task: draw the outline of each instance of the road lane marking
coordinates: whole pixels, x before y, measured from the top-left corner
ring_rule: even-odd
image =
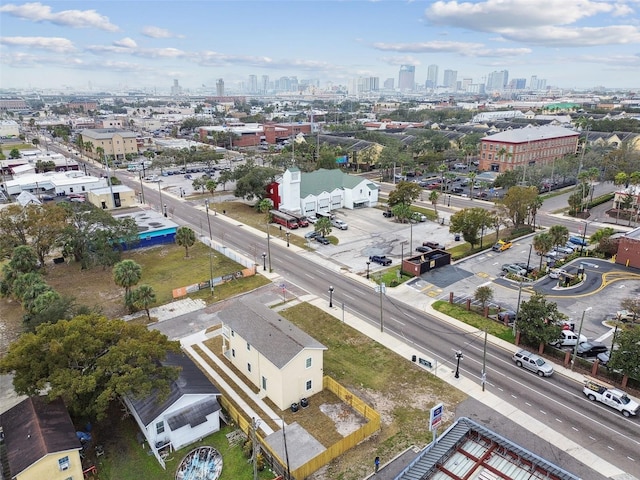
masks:
[[[555,420],[560,423],[562,423],[564,422],[560,419],[556,418]]]

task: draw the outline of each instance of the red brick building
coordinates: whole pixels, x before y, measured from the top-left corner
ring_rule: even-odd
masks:
[[[501,132],[481,139],[479,170],[487,171],[503,172],[517,167],[536,166],[550,164],[566,155],[576,153],[578,143],[579,133],[562,127],[552,126],[535,127],[530,125],[525,128]]]
[[[640,227],[627,233],[623,236],[619,238],[618,249],[615,261],[618,264],[624,265],[629,267],[640,268]]]
[[[311,133],[311,123],[305,122],[270,124],[244,123],[238,122],[221,126],[206,126],[199,129],[200,138],[204,141],[208,138],[213,138],[215,132],[231,132],[234,134],[233,143],[233,147],[242,147],[257,146],[264,142],[271,145],[290,138],[294,135],[301,133],[307,135]]]

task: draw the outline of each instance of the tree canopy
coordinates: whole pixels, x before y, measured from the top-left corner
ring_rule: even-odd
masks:
[[[450,217],[450,226],[449,231],[452,233],[460,233],[466,242],[470,243],[472,247],[479,242],[479,233],[483,227],[487,227],[493,225],[493,220],[491,212],[479,207],[462,209]]]
[[[409,205],[418,198],[422,192],[422,188],[417,183],[402,181],[396,185],[394,190],[389,193],[388,202],[389,206],[392,207],[399,204],[404,204]]]
[[[159,362],[163,360],[168,352],[180,352],[179,343],[171,341],[157,330],[149,330],[141,325],[135,325],[119,320],[111,320],[97,314],[79,316],[52,324],[48,323],[38,326],[35,333],[26,333],[10,345],[8,353],[0,361],[0,372],[14,374],[13,384],[17,393],[29,395],[46,394],[51,400],[61,396],[73,414],[99,419],[104,418],[109,404],[120,397],[128,395],[138,398],[146,396],[155,390],[160,396],[168,394],[170,381],[177,378],[178,372],[175,368],[162,367]]]
[[[509,188],[501,203],[506,207],[510,218],[514,226],[524,225],[529,213],[530,208],[535,208],[538,195],[538,191],[537,187],[529,187],[516,186]]]
[[[548,302],[543,294],[535,291],[528,301],[523,301],[521,304],[517,321],[517,327],[527,340],[535,344],[546,344],[554,341],[561,337],[561,322],[566,319],[565,315],[559,312],[557,304],[552,302]]]

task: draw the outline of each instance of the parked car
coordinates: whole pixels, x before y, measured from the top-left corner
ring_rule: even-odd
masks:
[[[581,237],[572,236],[570,237],[569,238],[569,242],[579,246],[588,246],[588,242],[586,239],[582,239]]]
[[[516,312],[512,310],[507,310],[503,311],[500,311],[497,315],[498,320],[502,322],[506,322],[507,324],[511,324],[515,321],[516,317]]]
[[[413,221],[418,222],[426,222],[427,218],[425,215],[419,212],[413,212],[411,218]]]
[[[554,341],[549,344],[556,347],[561,347],[574,346],[578,343],[584,343],[588,341],[586,336],[582,335],[578,336],[577,334],[570,330],[562,330],[560,338]]]
[[[494,244],[492,248],[493,251],[500,252],[504,251],[512,247],[512,242],[503,240],[500,240]]]
[[[304,238],[309,239],[313,239],[320,235],[320,233],[315,231],[312,231],[305,233]]]
[[[427,253],[433,250],[429,247],[423,246],[419,246],[414,249],[418,252],[423,253]]]
[[[391,265],[392,261],[391,259],[385,256],[375,255],[369,257],[369,261],[385,266]]]
[[[453,193],[462,193],[464,192],[464,188],[460,187],[454,187],[452,190]]]
[[[549,278],[554,279],[558,279],[562,276],[568,275],[568,273],[565,269],[559,268],[553,268],[551,269],[550,269],[548,274]]]
[[[608,350],[605,352],[599,353],[596,357],[601,365],[606,366],[607,366],[608,363],[610,359],[610,351]]]
[[[383,212],[383,217],[388,218],[392,218],[394,215],[392,211],[391,210],[387,210]]]
[[[527,273],[532,273],[535,268],[532,264],[528,264],[525,262],[515,262],[514,264],[527,271]]]
[[[516,274],[517,275],[526,276],[527,273],[526,270],[514,264],[503,264],[501,268],[503,272],[508,273]]]
[[[580,342],[577,347],[577,355],[581,357],[589,358],[596,357],[600,353],[606,352],[608,349],[608,347],[602,343],[594,341]]]
[[[640,316],[636,315],[632,312],[628,310],[621,310],[616,312],[616,320],[618,320],[624,322],[629,322],[634,321],[634,320],[639,318]]]
[[[315,224],[317,220],[317,217],[313,216],[307,216],[307,221],[311,224]]]
[[[339,219],[332,219],[331,222],[332,225],[337,228],[341,230],[347,230],[348,228],[348,224],[345,222]]]
[[[542,357],[525,350],[520,350],[512,356],[512,359],[516,364],[519,367],[527,369],[535,373],[541,377],[547,377],[552,375],[554,370],[552,365],[544,360]]]
[[[315,235],[315,241],[322,244],[323,245],[329,245],[330,243],[330,241],[325,237],[321,235],[317,235],[316,237]]]
[[[440,244],[441,243],[430,241],[426,241],[421,245],[428,247],[432,249],[437,249],[444,250],[445,248],[445,246]]]
[[[569,247],[563,246],[559,246],[559,245],[554,247],[554,250],[564,254],[566,254],[568,255],[573,253],[574,249]]]

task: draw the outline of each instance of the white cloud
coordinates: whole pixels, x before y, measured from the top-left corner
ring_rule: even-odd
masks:
[[[154,26],[145,26],[142,30],[142,34],[149,37],[154,38],[184,38],[184,36],[170,32],[169,30]]]
[[[0,43],[5,45],[41,49],[48,50],[60,53],[66,53],[75,51],[75,47],[71,41],[67,39],[59,37],[0,37]]]
[[[137,43],[132,39],[128,37],[122,38],[124,39],[114,41],[113,44],[114,46],[119,47],[128,48],[132,49],[137,47]]]
[[[400,56],[396,57],[384,57],[380,58],[380,60],[390,65],[412,65],[417,66],[422,65],[420,61],[411,56]]]
[[[505,37],[514,41],[526,42],[532,44],[556,47],[582,47],[606,45],[619,45],[640,43],[640,29],[634,26],[626,25],[619,26],[572,28],[555,27],[551,26],[532,29],[526,32],[515,30],[506,30],[500,33]]]
[[[603,1],[578,0],[487,0],[478,3],[450,1],[437,1],[426,10],[425,17],[434,24],[446,25],[480,31],[493,32],[506,28],[520,28],[525,29],[538,26],[553,25],[565,25],[572,24],[582,19],[604,13],[610,13],[617,14],[630,8]]]
[[[21,5],[9,4],[0,7],[0,11],[19,18],[36,22],[50,22],[57,25],[74,27],[75,28],[95,28],[112,32],[120,30],[117,26],[111,23],[108,17],[101,15],[94,10],[67,10],[53,13],[50,6],[44,5],[38,2],[22,4]]]
[[[71,67],[80,66],[85,63],[79,58],[66,55],[59,56],[50,54],[46,55],[36,55],[29,53],[19,52],[0,55],[0,63],[17,68],[28,68],[41,66],[47,64],[57,66]]]
[[[448,41],[431,41],[433,42],[413,43],[409,44],[397,43],[376,43],[372,45],[376,49],[384,51],[406,52],[413,53],[455,53],[467,57],[475,56],[490,57],[500,57],[517,56],[531,53],[531,49],[527,48],[501,48],[495,49],[487,48],[483,43],[472,43]]]

